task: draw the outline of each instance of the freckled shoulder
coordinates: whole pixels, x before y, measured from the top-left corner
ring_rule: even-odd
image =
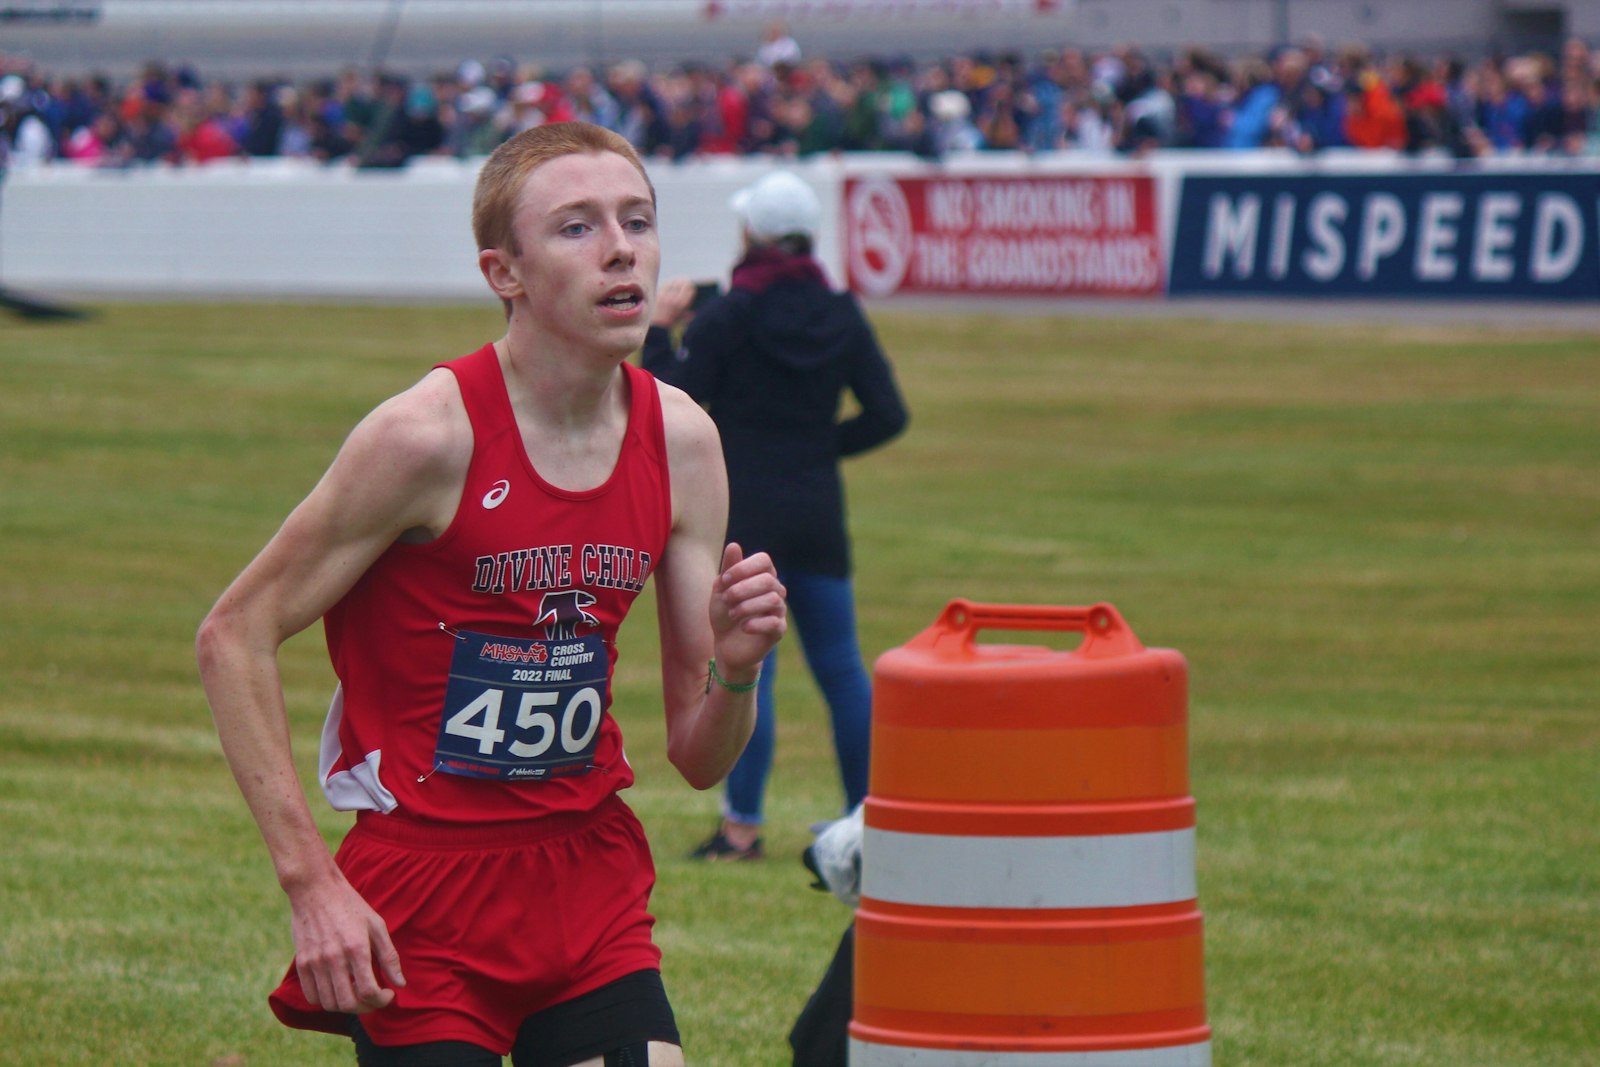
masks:
[[[474,433],[455,376],[445,369],[434,369],[415,385],[383,402],[363,420],[363,428],[376,444],[387,452],[391,461],[422,473],[464,472],[472,454]]]
[[[726,521],[727,482],[719,433],[711,417],[685,392],[673,386],[657,382],[662,404],[675,529],[685,533],[692,527],[692,537],[703,539],[713,552],[720,549]]]
[[[448,527],[460,497],[473,455],[473,430],[453,374],[441,369],[432,371],[414,386],[378,405],[350,434],[328,475],[342,506],[355,507],[364,513],[358,521],[374,523],[388,535],[409,530],[427,530],[435,536]]]
[[[669,384],[657,381],[662,406],[665,434],[670,463],[675,469],[685,462],[692,464],[721,460],[720,436],[712,419],[686,392]]]

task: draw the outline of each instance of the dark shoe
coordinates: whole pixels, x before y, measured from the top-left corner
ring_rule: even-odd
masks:
[[[718,861],[733,860],[738,861],[759,860],[764,858],[762,840],[758,836],[749,847],[741,848],[731,843],[720,829],[691,853],[688,858],[695,860]]]

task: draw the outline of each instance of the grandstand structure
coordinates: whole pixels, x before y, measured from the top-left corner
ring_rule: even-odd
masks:
[[[499,55],[556,69],[636,58],[654,66],[699,61],[721,65],[733,56],[755,53],[774,24],[784,24],[806,56],[844,60],[868,55],[924,58],[976,51],[1034,53],[1051,47],[1108,48],[1129,42],[1156,54],[1198,44],[1222,53],[1260,51],[1313,36],[1332,44],[1360,40],[1381,51],[1482,53],[1556,48],[1567,35],[1600,41],[1600,0],[1164,0],[5,0],[0,3],[0,53],[24,56],[58,73],[128,76],[148,59],[187,63],[218,77],[309,76],[348,66],[378,67],[418,76],[450,68],[465,58]]]

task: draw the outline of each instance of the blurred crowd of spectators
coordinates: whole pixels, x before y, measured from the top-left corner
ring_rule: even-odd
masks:
[[[23,60],[0,58],[0,116],[12,166],[59,160],[86,166],[125,166],[143,163],[199,164],[230,157],[297,157],[364,167],[393,167],[419,156],[476,157],[528,126],[570,119],[586,119],[622,132],[645,156],[677,160],[715,154],[802,156],[839,151],[906,151],[929,157],[984,150],[1058,151],[1140,154],[1159,148],[1245,149],[1276,146],[1304,154],[1337,147],[1440,153],[1461,158],[1499,154],[1600,155],[1600,53],[1572,38],[1556,54],[1379,56],[1359,44],[1330,50],[1312,39],[1259,56],[1223,57],[1197,47],[1159,60],[1132,46],[1092,53],[1068,47],[1031,56],[964,54],[937,61],[866,59],[843,63],[807,57],[789,34],[776,28],[753,55],[718,66],[690,62],[659,70],[628,60],[604,69],[548,70],[497,57],[423,79],[351,69],[327,78],[228,84],[187,67],[150,62],[136,79],[58,77]]]

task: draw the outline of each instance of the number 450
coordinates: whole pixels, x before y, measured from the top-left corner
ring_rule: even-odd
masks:
[[[507,734],[499,725],[505,693],[502,689],[490,688],[450,717],[444,726],[447,733],[476,741],[480,755],[490,756]],[[509,753],[520,758],[536,758],[552,748],[558,733],[555,715],[541,708],[552,708],[561,700],[558,692],[522,692],[516,716],[516,727],[521,731],[538,731],[538,738],[531,743],[516,739],[508,745]],[[580,753],[589,745],[600,725],[602,714],[600,693],[591,686],[574,692],[560,713],[559,735],[562,749],[568,753]],[[586,708],[587,714],[582,736],[574,735],[574,726]]]

